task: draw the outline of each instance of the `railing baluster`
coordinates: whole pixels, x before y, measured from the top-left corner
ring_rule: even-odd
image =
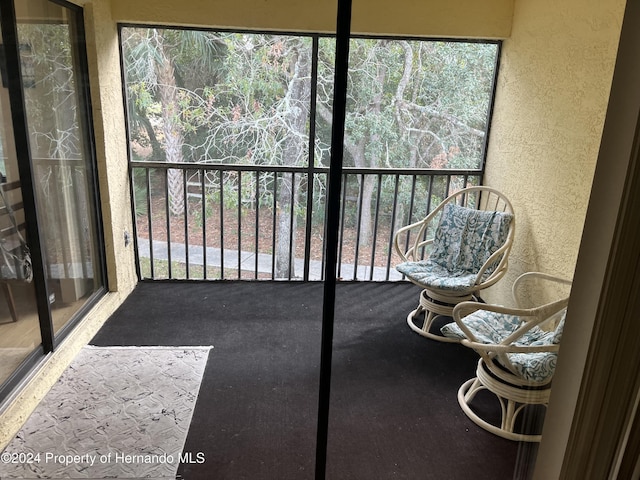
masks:
[[[385,280],[388,281],[390,274],[392,250],[393,239],[395,230],[396,211],[397,207],[397,201],[394,201],[392,211],[391,223],[390,236],[388,246],[387,256],[386,275]],[[395,178],[394,199],[397,199],[398,195],[399,181],[400,175],[396,173]]]
[[[377,176],[378,180],[377,184],[376,201],[375,213],[373,230],[373,234],[371,242],[371,266],[370,270],[369,281],[373,281],[374,277],[374,273],[376,266],[376,253],[377,241],[379,222],[379,215],[381,194],[382,178],[382,174],[378,173]],[[387,277],[388,279],[388,272]]]
[[[339,279],[342,275],[341,271],[342,261],[342,255],[344,243],[345,214],[345,210],[346,206],[348,176],[345,172],[343,175],[342,188],[342,193],[341,197],[342,201],[341,209],[340,222],[340,226],[338,243],[339,247],[338,255],[337,276]]]
[[[184,206],[183,214],[184,230],[185,258],[185,271],[186,279],[190,279],[190,274],[189,247],[189,233],[188,210],[188,190],[187,185],[188,171],[184,171],[182,177],[183,186]]]
[[[242,240],[242,217],[241,213],[242,203],[242,171],[238,171],[237,201],[237,226],[238,224],[237,233],[237,259],[238,279],[242,278],[241,266]]]
[[[201,180],[201,212],[203,229],[202,234],[202,238],[203,270],[203,279],[206,280],[207,278],[207,237],[206,233],[207,229],[206,201],[206,192],[205,173],[204,169],[200,169],[199,172]]]
[[[314,175],[312,167],[306,176],[307,190],[305,214],[305,235],[304,264],[303,281],[309,281],[311,254],[312,232],[313,210],[313,197]]]
[[[220,226],[219,232],[220,234],[220,279],[225,279],[224,266],[224,259],[225,255],[224,248],[224,171],[220,169],[219,174],[220,181],[219,184],[220,200],[219,204]]]
[[[360,174],[360,184],[357,208],[356,223],[357,221],[356,234],[356,238],[354,260],[354,267],[353,280],[358,280],[357,270],[358,272],[358,265],[359,249],[361,238],[361,227],[363,219],[362,217],[363,205],[363,200],[365,180],[364,174]]]
[[[295,173],[291,173],[291,184],[290,188],[291,196],[290,200],[289,237],[289,243],[288,276],[288,280],[291,280],[293,277],[293,272],[294,266],[293,259],[295,255],[294,248],[294,241],[295,199],[296,195],[295,178]]]
[[[258,277],[259,263],[259,225],[260,193],[260,172],[259,169],[256,173],[256,178],[255,199],[254,203],[255,213],[255,251],[254,249],[255,257],[255,273],[254,277],[257,281]]]
[[[435,178],[433,175],[429,177],[429,182],[427,198],[426,212],[425,217],[431,213],[432,198],[433,194],[433,189]],[[424,258],[425,254],[426,247],[423,246],[421,249],[420,258]],[[429,234],[429,232],[425,230],[422,240],[426,240],[426,239]]]
[[[170,206],[169,183],[168,175],[169,173],[169,169],[164,170],[165,188],[165,210],[166,228],[167,246],[168,268],[168,278],[171,279],[172,277],[172,256],[171,239],[170,216]]]
[[[412,179],[412,183],[410,201],[407,224],[411,224],[413,220],[413,212],[415,205],[415,196],[417,180],[417,176],[413,174]],[[408,250],[410,242],[410,233],[407,233],[405,240],[405,246],[404,251]],[[428,208],[427,213],[428,215]]]
[[[150,265],[150,275],[152,279],[155,279],[154,259],[153,240],[153,231],[152,214],[151,191],[151,182],[150,175],[151,169],[147,168],[145,170],[146,174],[147,210],[147,215],[148,231],[149,239]]]
[[[277,224],[276,220],[278,207],[277,201],[278,189],[278,179],[279,177],[278,172],[274,172],[273,189],[273,203],[272,234],[272,266],[271,279],[274,280],[275,278],[275,270],[276,248]]]
[[[427,216],[431,211],[431,207],[433,191],[433,186],[435,178],[432,174],[429,178],[429,183],[427,199]]]

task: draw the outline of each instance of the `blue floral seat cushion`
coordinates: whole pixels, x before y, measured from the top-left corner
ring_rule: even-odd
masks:
[[[430,254],[427,259],[415,262],[404,262],[396,266],[397,270],[416,283],[429,287],[455,291],[466,291],[472,288],[476,283],[478,272],[490,256],[505,243],[513,217],[510,213],[477,210],[448,203],[443,209],[441,219],[435,234]],[[497,262],[485,271],[483,279],[489,276],[495,268]]]
[[[480,343],[489,344],[499,344],[522,325],[523,319],[518,316],[479,310],[463,318],[463,322]],[[557,352],[533,352],[531,353],[507,353],[507,358],[510,365],[520,377],[529,382],[539,384],[547,383],[554,374],[557,358]],[[512,344],[518,346],[541,346],[559,344],[561,339],[566,315],[566,308],[561,313],[560,318],[555,329],[548,331],[535,326]],[[457,323],[453,322],[441,327],[442,334],[448,337],[460,339],[467,338]]]
[[[460,270],[450,271],[447,268],[428,260],[417,262],[405,262],[397,265],[396,269],[408,278],[421,285],[437,288],[444,290],[459,291],[466,291],[475,285],[477,277],[477,273],[471,273]]]

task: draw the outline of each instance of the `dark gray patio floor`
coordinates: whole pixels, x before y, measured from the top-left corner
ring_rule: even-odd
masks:
[[[184,479],[314,479],[323,284],[316,282],[142,282],[90,343],[97,345],[213,345],[184,451],[204,453],[205,463],[180,465],[179,474]],[[405,282],[346,282],[337,284],[327,468],[327,479],[403,479],[468,480],[525,478],[530,456],[535,452],[532,446],[504,440],[479,428],[464,415],[456,400],[457,387],[473,376],[478,355],[463,346],[436,342],[422,338],[409,330],[404,319],[419,297],[417,288]],[[478,407],[497,414],[499,406],[491,397],[479,398]]]

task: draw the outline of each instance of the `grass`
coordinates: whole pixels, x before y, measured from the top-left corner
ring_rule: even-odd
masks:
[[[190,264],[187,276],[187,263],[174,261],[171,262],[171,275],[169,275],[169,262],[165,260],[154,259],[153,264],[153,276],[151,273],[151,262],[149,258],[140,258],[140,266],[141,278],[152,279],[184,279],[205,280],[205,274],[204,267],[200,264]],[[221,276],[221,269],[214,267],[207,267],[206,272],[206,279],[211,280],[234,279],[254,279],[255,275],[253,271],[241,271],[239,276],[238,268],[224,268],[224,277]],[[271,274],[259,274],[258,278],[265,279],[271,279]]]

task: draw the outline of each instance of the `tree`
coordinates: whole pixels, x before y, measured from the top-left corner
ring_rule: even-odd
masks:
[[[197,52],[189,54],[206,59],[199,64],[207,68],[213,67],[221,51],[219,43],[210,41],[206,32],[179,30],[141,29],[127,29],[123,44],[127,62],[126,74],[131,94],[129,105],[130,117],[143,125],[152,145],[162,144],[164,150],[165,160],[170,163],[183,163],[184,130],[181,119],[182,109],[180,105],[180,88],[177,81],[178,73],[176,69],[177,60],[184,51]],[[167,169],[167,177],[170,211],[172,215],[183,215],[185,207],[183,170],[179,169]],[[153,128],[149,128],[150,123],[147,113],[152,104],[148,100],[151,92],[157,93],[161,112],[161,141],[157,142],[157,136]],[[133,132],[138,132],[134,127]]]
[[[356,167],[479,168],[488,118],[488,111],[496,52],[495,45],[454,42],[433,42],[396,40],[354,39],[350,51],[349,84],[345,139],[345,163]],[[322,53],[319,81],[322,85],[318,111],[322,121],[331,124],[331,77],[328,73],[333,69],[333,58],[326,48]],[[360,241],[364,246],[371,241],[371,207],[375,185],[373,176],[364,176],[361,187]]]
[[[315,122],[316,136],[313,140],[317,163],[327,165],[330,139],[334,58],[334,41],[326,37],[319,40],[317,87],[317,119],[310,118],[311,88],[311,38],[303,36],[207,32],[189,32],[190,40],[185,31],[145,29],[129,47],[135,73],[129,82],[130,100],[136,100],[135,112],[148,119],[139,123],[139,132],[153,145],[153,136],[148,130],[154,106],[161,103],[162,138],[169,161],[212,162],[300,166],[309,161],[309,124]],[[345,165],[361,168],[479,168],[482,160],[497,49],[494,44],[380,39],[352,39],[345,138]],[[276,276],[281,277],[295,276],[289,264],[295,241],[296,211],[302,176],[285,173],[260,178],[261,185],[254,188],[255,195],[268,195],[269,187],[277,183]],[[373,175],[362,175],[359,180],[360,239],[363,245],[370,243],[373,200],[377,184]],[[179,178],[178,187],[170,196],[180,198],[183,182]],[[215,52],[206,63],[199,51]]]
[[[289,45],[290,51],[283,51],[283,56],[289,60],[289,73],[287,91],[284,104],[284,117],[283,127],[289,130],[285,138],[282,161],[286,165],[301,165],[308,161],[308,128],[310,104],[310,56],[311,52],[309,44],[300,40]],[[291,236],[291,230],[296,231],[297,219],[295,212],[295,205],[299,196],[300,176],[293,180],[293,175],[284,175],[279,197],[278,230],[276,237],[276,274],[280,279],[295,275],[293,262],[289,261],[295,251],[295,235]]]

